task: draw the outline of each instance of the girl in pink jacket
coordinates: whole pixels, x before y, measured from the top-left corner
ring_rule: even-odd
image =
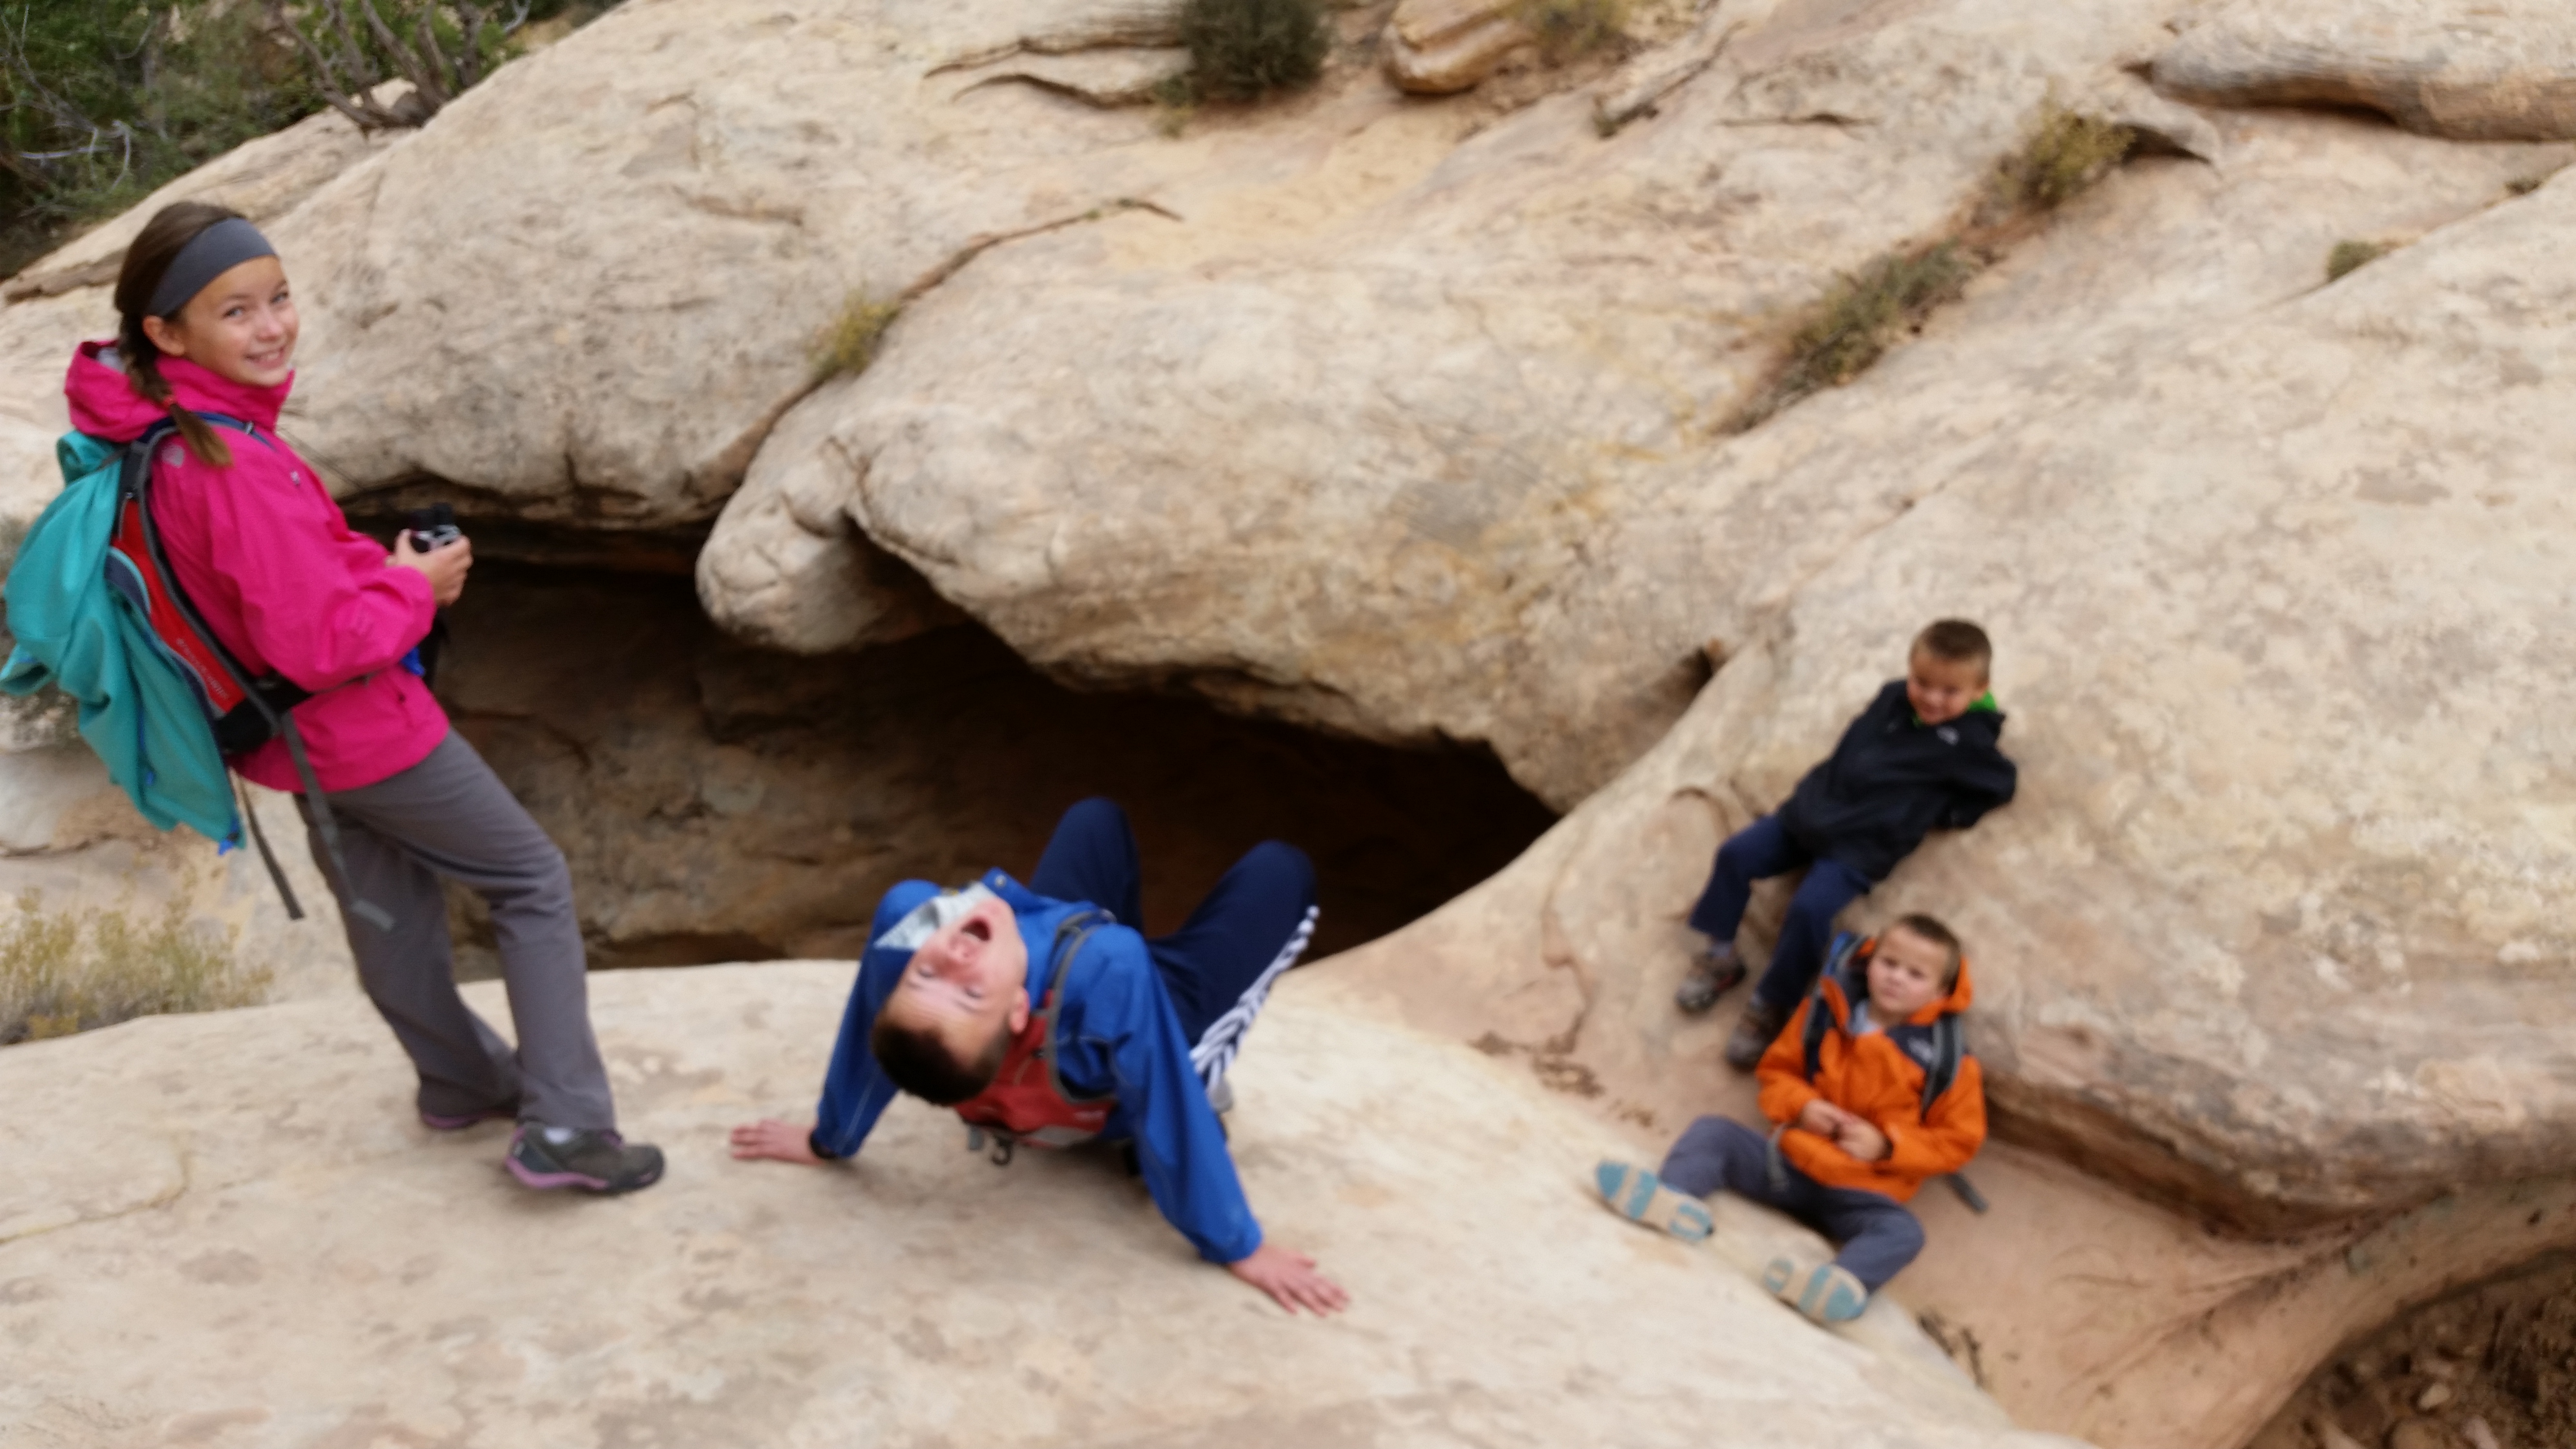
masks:
[[[313,695],[291,713],[340,830],[345,878],[322,847],[308,800],[296,796],[322,870],[340,904],[362,984],[419,1071],[419,1116],[435,1131],[515,1118],[507,1168],[529,1187],[621,1192],[650,1185],[663,1170],[658,1148],[623,1142],[587,1010],[585,956],[563,856],[464,739],[405,660],[463,588],[472,554],[464,540],[424,553],[403,533],[392,553],[351,529],[319,477],[273,430],[292,383],[298,318],[280,259],[250,222],[220,207],[181,201],[158,212],[128,248],[115,290],[119,337],[79,348],[65,386],[78,430],[122,443],[171,424],[153,459],[152,509],[177,582],[216,637],[253,678],[276,674]],[[455,984],[440,876],[466,883],[489,902],[520,1045],[514,1052],[463,1003]],[[275,739],[231,761],[242,776],[283,792],[302,789],[284,740]],[[369,924],[351,902],[372,902],[392,925]]]

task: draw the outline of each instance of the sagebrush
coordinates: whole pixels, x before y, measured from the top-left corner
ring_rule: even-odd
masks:
[[[2325,280],[2331,283],[2386,255],[2393,248],[2387,243],[2375,240],[2347,239],[2336,243],[2329,253],[2325,265]]]
[[[1187,85],[1190,99],[1221,102],[1247,102],[1310,85],[1320,77],[1332,42],[1320,0],[1182,0],[1179,32],[1190,57]]]
[[[814,363],[818,379],[863,373],[877,355],[885,331],[902,312],[901,300],[880,300],[863,287],[850,293],[841,312],[816,347]]]
[[[267,967],[246,967],[235,960],[233,935],[190,922],[184,900],[173,899],[157,914],[138,919],[123,907],[58,912],[46,911],[40,894],[31,890],[18,896],[15,916],[0,926],[0,1046],[84,1031],[148,1015],[203,1011],[259,1004],[272,978]]]
[[[1979,269],[1977,260],[1952,240],[1928,248],[1886,255],[1839,280],[1791,337],[1786,363],[1771,388],[1733,421],[1732,431],[1748,429],[1796,401],[1828,387],[1841,386],[1875,363],[1897,339],[1921,325],[1937,307],[1955,298]]]
[[[1994,185],[1996,199],[2006,209],[2045,211],[2058,207],[2098,183],[2126,158],[2138,139],[2132,128],[2066,108],[2053,97],[2046,98],[2024,132],[2018,148],[1998,164]]]
[[[1629,11],[1628,0],[1515,0],[1511,13],[1536,37],[1543,60],[1554,64],[1580,58],[1624,41]]]

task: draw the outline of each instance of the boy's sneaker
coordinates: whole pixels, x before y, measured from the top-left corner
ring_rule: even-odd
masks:
[[[590,1192],[614,1195],[649,1186],[661,1177],[665,1161],[659,1148],[645,1144],[628,1145],[616,1131],[550,1128],[533,1120],[523,1122],[514,1134],[505,1162],[510,1173],[523,1185],[533,1189],[579,1188]]]
[[[1858,1317],[1867,1305],[1868,1292],[1848,1270],[1829,1262],[1811,1267],[1789,1256],[1775,1257],[1765,1269],[1761,1282],[1776,1296],[1818,1324],[1841,1323]]]
[[[1748,1004],[1724,1047],[1723,1056],[1728,1065],[1738,1071],[1753,1071],[1787,1022],[1789,1013],[1762,1000],[1757,996]]]
[[[1708,1011],[1721,996],[1743,981],[1747,973],[1731,946],[1707,948],[1694,955],[1691,967],[1675,993],[1675,1003],[1683,1012],[1696,1015]]]

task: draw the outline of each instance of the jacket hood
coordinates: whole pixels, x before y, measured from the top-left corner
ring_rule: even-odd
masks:
[[[1834,988],[1832,1003],[1838,1025],[1849,1031],[1851,1005],[1867,999],[1867,959],[1856,952],[1843,971],[1828,978]],[[1908,1018],[1906,1025],[1930,1026],[1942,1016],[1966,1012],[1974,1002],[1970,963],[1963,954],[1957,978],[1951,990],[1943,997],[1925,1006]]]
[[[64,383],[72,424],[77,431],[116,442],[130,442],[167,416],[163,409],[136,392],[112,341],[82,343],[71,363]],[[158,366],[178,403],[192,410],[223,415],[273,431],[280,411],[292,388],[293,378],[268,388],[233,382],[185,359],[165,357]]]

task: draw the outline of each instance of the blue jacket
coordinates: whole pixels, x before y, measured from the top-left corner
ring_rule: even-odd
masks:
[[[1057,1031],[1060,1074],[1069,1092],[1118,1100],[1103,1137],[1134,1140],[1144,1182],[1159,1211],[1211,1262],[1234,1263],[1260,1247],[1262,1234],[1246,1201],[1221,1129],[1190,1059],[1190,1047],[1142,936],[1127,924],[1111,924],[1094,930],[1066,973]],[[873,943],[864,954],[821,1096],[814,1142],[825,1151],[844,1158],[858,1151],[897,1089],[879,1068],[868,1046],[876,1015],[898,983],[911,951]],[[1073,913],[1098,907],[1037,896],[997,869],[981,882],[1011,907],[1023,938],[1030,943],[1031,1008],[1055,964],[1048,954],[1059,924]],[[906,881],[888,892],[877,909],[870,939],[878,943],[911,911],[940,891],[929,881]]]

